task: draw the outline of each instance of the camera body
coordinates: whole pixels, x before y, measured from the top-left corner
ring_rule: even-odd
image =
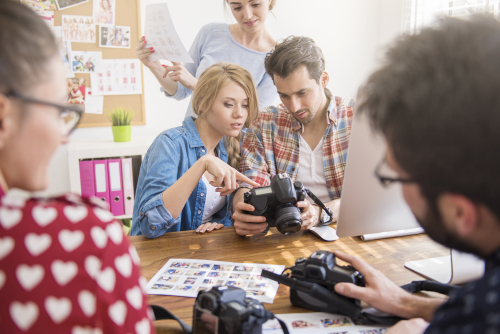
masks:
[[[229,286],[215,286],[210,289],[199,292],[194,306],[193,319],[193,334],[230,334],[237,333],[262,334],[262,324],[275,316],[270,312],[265,310],[261,303],[255,299],[246,297],[246,292],[240,288]]]
[[[365,286],[363,275],[351,266],[341,266],[336,264],[336,259],[334,254],[330,252],[321,250],[315,252],[308,258],[300,258],[296,260],[295,264],[291,269],[291,273],[290,278],[317,284],[325,288],[332,293],[338,301],[339,306],[345,303],[352,303],[355,308],[360,308],[360,301],[355,299],[346,298],[337,294],[334,290],[336,284],[342,282],[352,283],[359,286]],[[309,294],[294,289],[290,289],[290,300],[293,305],[313,310],[332,313],[331,307],[324,302],[313,297]],[[345,307],[339,307],[339,313],[344,314]]]
[[[244,202],[250,204],[256,208],[253,212],[245,212],[247,214],[266,217],[266,221],[270,227],[276,227],[278,231],[286,235],[298,232],[302,226],[301,209],[296,206],[296,202],[305,200],[306,196],[306,192],[301,182],[297,181],[293,184],[288,174],[281,173],[274,176],[271,180],[270,186],[255,188],[244,194]]]

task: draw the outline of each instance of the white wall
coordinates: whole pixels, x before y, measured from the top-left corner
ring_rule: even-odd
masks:
[[[381,52],[381,46],[400,33],[402,12],[402,0],[310,0],[306,2],[302,0],[277,0],[277,4],[273,11],[276,17],[270,16],[267,25],[274,37],[278,39],[293,35],[311,36],[323,51],[326,61],[326,68],[330,75],[329,88],[335,96],[355,97],[358,87],[375,67]],[[150,3],[167,2],[177,31],[188,49],[200,27],[207,23],[214,21],[232,23],[233,19],[228,9],[224,12],[222,0],[141,0],[142,23],[144,22],[145,6]],[[159,91],[159,85],[152,74],[144,67],[144,86],[146,117],[146,125],[133,127],[132,136],[155,135],[166,129],[181,125],[189,100],[179,101],[165,98]],[[49,173],[51,187],[41,195],[53,195],[69,191],[69,176],[67,158],[67,150],[65,146],[58,149],[51,162]],[[87,128],[77,129],[72,136],[71,140],[100,139],[112,139],[111,128]]]

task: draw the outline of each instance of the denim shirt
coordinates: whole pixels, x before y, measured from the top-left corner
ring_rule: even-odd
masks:
[[[206,197],[206,187],[201,177],[198,184],[189,197],[179,217],[173,217],[163,204],[162,196],[163,192],[176,182],[196,161],[207,153],[206,149],[200,137],[193,119],[189,117],[183,121],[183,126],[164,131],[157,137],[148,150],[142,163],[136,190],[132,224],[131,235],[143,235],[148,238],[156,238],[167,232],[193,230],[202,224],[202,220]],[[213,215],[211,222],[216,222],[227,226],[231,226],[228,205],[231,201],[228,197],[226,206]],[[227,163],[228,155],[222,140],[218,145],[219,158]]]

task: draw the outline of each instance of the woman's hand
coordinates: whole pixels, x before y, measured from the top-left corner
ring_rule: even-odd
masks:
[[[175,82],[179,82],[185,87],[192,90],[195,88],[198,80],[188,71],[182,63],[178,62],[172,62],[173,66],[162,65],[165,70],[163,77],[164,78],[168,76],[171,80]]]
[[[162,65],[159,61],[151,62],[148,58],[149,56],[155,52],[153,48],[145,48],[147,42],[144,36],[139,40],[139,44],[136,48],[136,54],[139,60],[147,67],[154,72],[155,70],[158,71],[163,71]]]
[[[317,225],[319,218],[319,207],[310,204],[310,202],[306,200],[302,201],[298,201],[296,205],[300,208],[304,208],[301,214],[302,220],[302,225],[301,230],[306,230]]]
[[[196,229],[196,233],[198,233],[202,234],[206,232],[210,232],[214,230],[218,230],[223,228],[225,226],[222,224],[217,223],[213,223],[207,222],[209,223],[202,224]]]
[[[243,181],[255,187],[259,187],[259,184],[251,180],[220,159],[212,155],[207,154],[199,160],[203,161],[205,170],[213,176],[214,176],[215,180],[210,182],[211,185],[219,188],[215,190],[221,193],[221,197],[230,194],[239,187],[236,180]]]

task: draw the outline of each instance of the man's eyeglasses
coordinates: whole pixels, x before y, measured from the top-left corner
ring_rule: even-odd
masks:
[[[83,111],[83,107],[76,105],[68,105],[58,104],[50,102],[44,101],[29,97],[14,91],[11,91],[4,96],[15,98],[20,100],[24,102],[31,103],[39,104],[53,107],[57,108],[60,112],[60,119],[64,123],[65,133],[63,134],[69,134],[75,129],[81,118]]]
[[[392,175],[396,173],[393,171],[388,167],[385,161],[384,157],[377,165],[374,171],[375,175],[382,185],[382,186],[386,187],[393,183],[399,182],[400,183],[412,183],[416,182],[415,180],[396,177],[389,176],[390,172],[392,171]]]

